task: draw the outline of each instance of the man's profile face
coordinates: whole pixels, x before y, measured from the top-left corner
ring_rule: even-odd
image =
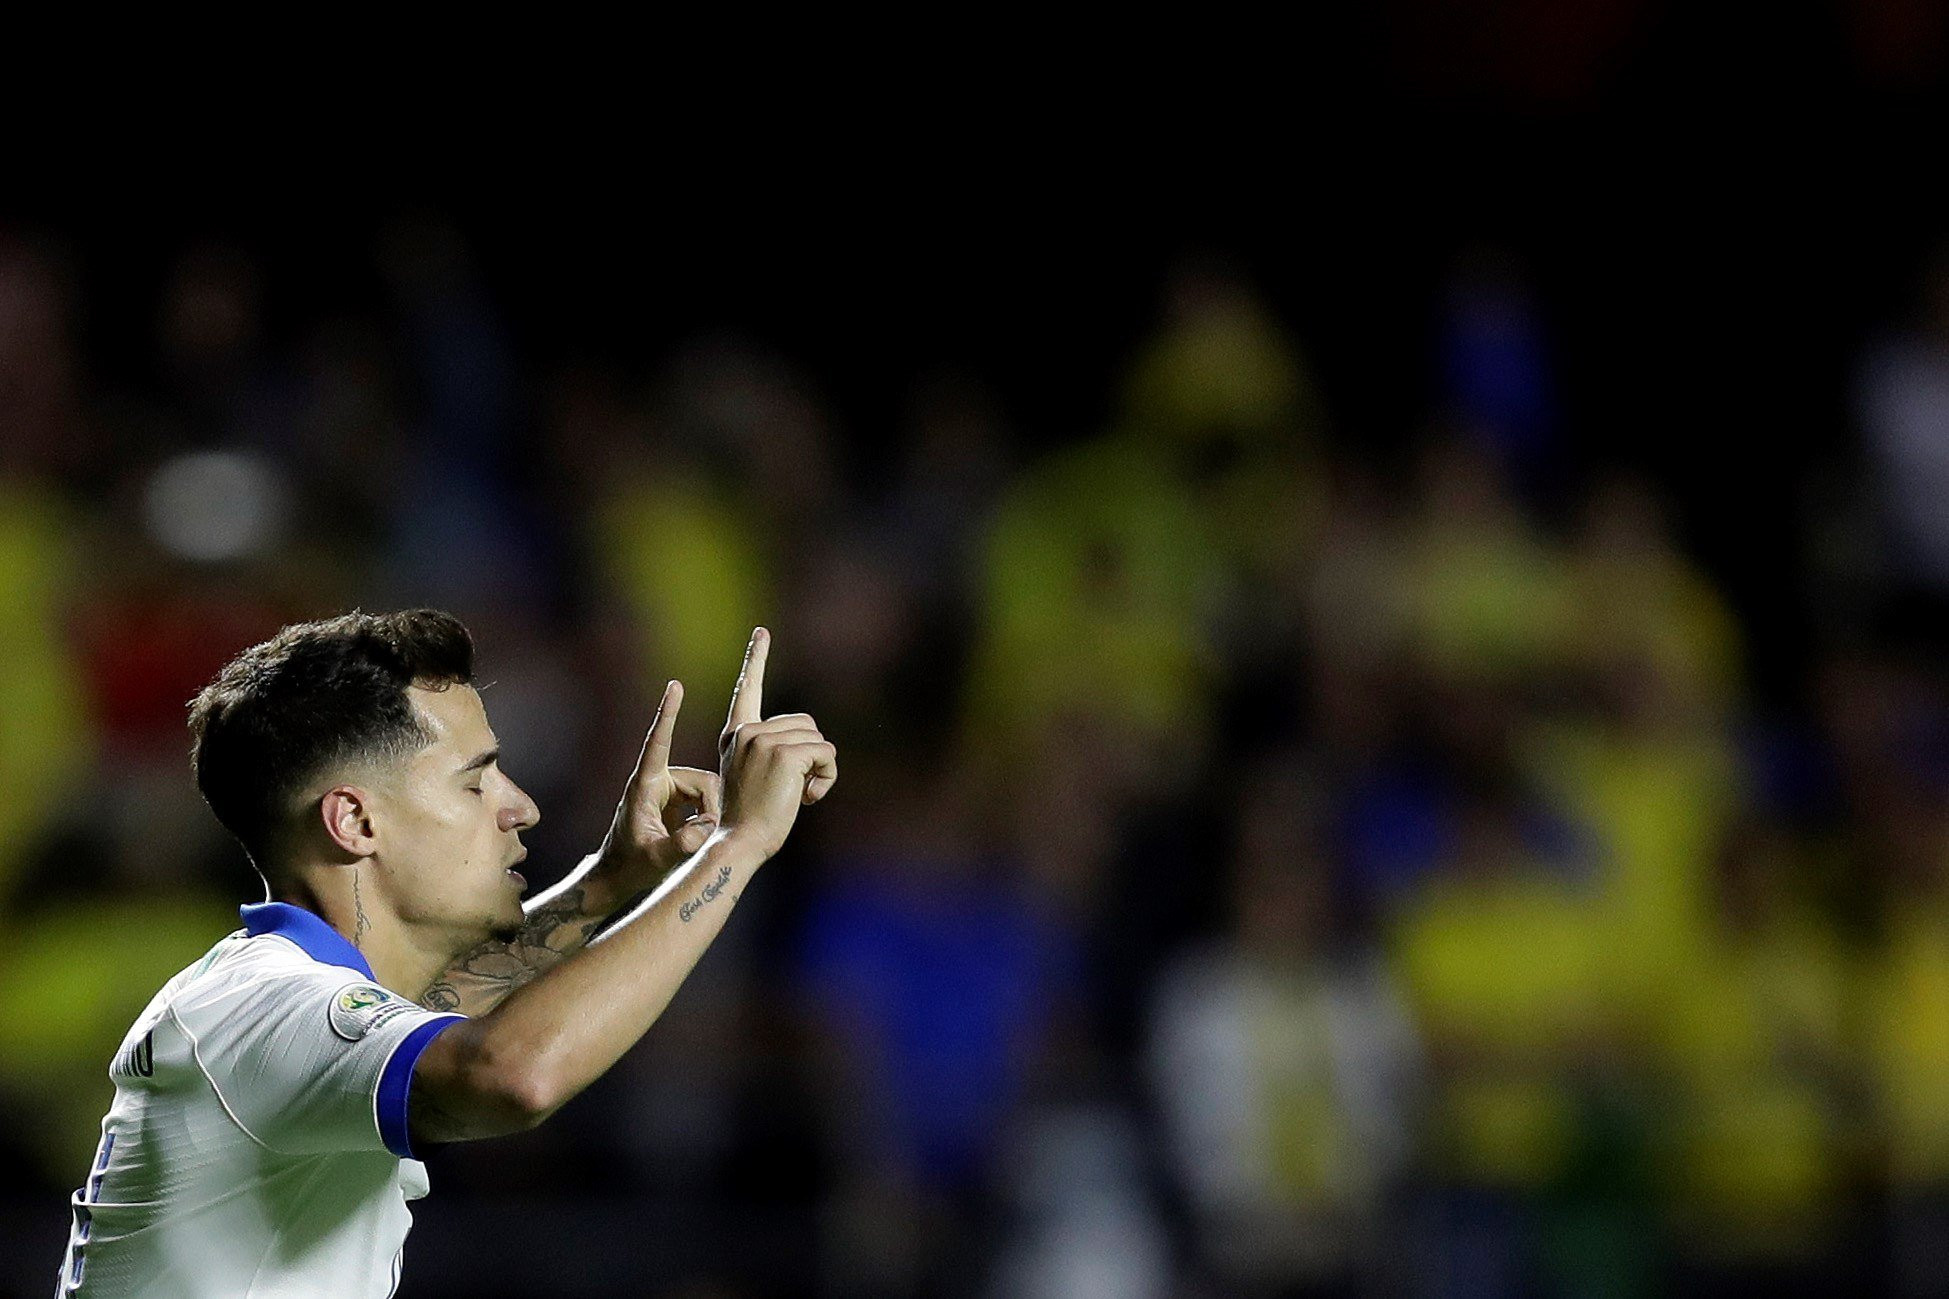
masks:
[[[375,828],[380,838],[379,868],[394,909],[407,924],[454,931],[456,941],[511,935],[525,919],[520,900],[526,882],[511,869],[525,854],[518,833],[539,821],[539,810],[527,794],[500,770],[497,742],[476,689],[455,684],[440,690],[411,686],[407,694],[433,741],[394,766],[376,789]]]

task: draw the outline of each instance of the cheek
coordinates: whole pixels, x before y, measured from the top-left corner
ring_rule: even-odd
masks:
[[[462,792],[449,799],[443,800],[432,808],[430,826],[434,832],[447,839],[478,835],[483,829],[492,830],[492,817],[483,799],[471,793]]]
[[[397,805],[390,823],[395,841],[389,845],[397,856],[424,862],[436,872],[480,862],[496,855],[499,833],[493,804],[488,797],[461,789],[426,791]]]
[[[492,818],[475,796],[463,792],[454,799],[419,804],[400,819],[398,855],[423,871],[430,886],[437,888],[483,858],[494,837]]]

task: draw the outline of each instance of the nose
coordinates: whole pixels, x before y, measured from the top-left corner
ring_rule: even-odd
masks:
[[[510,782],[510,798],[500,811],[499,818],[500,827],[505,833],[527,829],[539,822],[541,814],[538,805],[518,786]]]

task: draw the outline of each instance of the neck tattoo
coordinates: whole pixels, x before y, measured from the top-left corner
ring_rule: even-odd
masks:
[[[355,933],[352,940],[355,947],[359,947],[362,939],[369,927],[369,922],[363,909],[360,887],[360,871],[355,867],[353,877],[355,909]]]

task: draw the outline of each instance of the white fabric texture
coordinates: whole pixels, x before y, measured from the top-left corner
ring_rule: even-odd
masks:
[[[109,1071],[117,1088],[89,1180],[75,1196],[75,1223],[58,1293],[82,1296],[386,1296],[397,1284],[399,1255],[412,1218],[406,1202],[426,1192],[425,1166],[389,1151],[381,1130],[378,1092],[388,1064],[413,1032],[432,1022],[462,1018],[435,1014],[379,987],[363,970],[325,962],[283,934],[237,932],[166,984],[135,1023]],[[404,1085],[393,1079],[394,1132],[404,1133]]]

